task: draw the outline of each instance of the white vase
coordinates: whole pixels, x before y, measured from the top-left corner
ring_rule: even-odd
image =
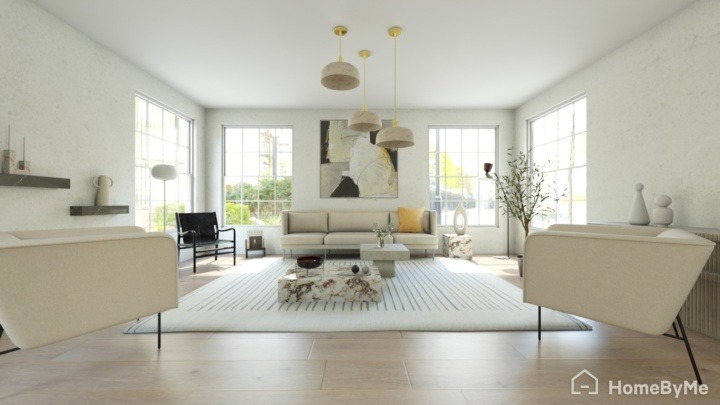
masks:
[[[635,197],[628,220],[629,224],[634,225],[648,225],[650,221],[649,215],[642,195],[642,191],[644,188],[644,184],[638,183],[635,187],[636,193]]]
[[[454,230],[457,235],[464,235],[466,231],[467,225],[467,213],[464,207],[464,203],[462,199],[459,204],[454,213],[453,222],[453,226]],[[459,223],[460,222],[463,224],[459,225]],[[460,217],[461,221],[458,220]]]

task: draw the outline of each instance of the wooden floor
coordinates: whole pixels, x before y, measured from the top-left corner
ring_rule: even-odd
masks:
[[[535,332],[479,332],[475,333],[419,332],[317,333],[198,333],[164,334],[162,351],[155,349],[155,335],[123,335],[122,325],[38,349],[11,353],[0,357],[0,404],[157,403],[181,404],[412,404],[575,403],[600,399],[605,402],[628,403],[718,403],[720,399],[720,341],[695,333],[691,333],[691,340],[702,375],[711,390],[707,396],[682,396],[676,400],[673,395],[639,396],[608,394],[608,381],[620,381],[624,384],[658,384],[664,379],[676,384],[695,379],[683,344],[672,339],[644,335],[590,321],[594,328],[592,332],[546,332],[539,344]],[[182,295],[222,275],[232,264],[227,256],[215,262],[204,260],[193,276],[191,263],[183,263],[180,272],[180,290]],[[521,287],[515,261],[475,256],[480,271],[489,271]],[[600,395],[571,395],[571,379],[585,368],[600,380]],[[0,351],[13,346],[4,335]],[[238,265],[242,266],[246,260],[238,256]]]

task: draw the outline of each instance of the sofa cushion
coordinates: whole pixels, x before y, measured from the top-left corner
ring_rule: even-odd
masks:
[[[430,216],[429,211],[423,211],[422,222],[422,232],[428,234],[430,233]],[[396,211],[390,213],[390,223],[396,231],[396,232],[400,232],[399,227],[399,223],[398,212]]]
[[[389,217],[388,212],[329,212],[329,232],[372,232],[373,224],[376,223],[383,228],[388,225]]]
[[[377,238],[373,232],[333,232],[325,235],[325,245],[356,245],[366,243],[377,243]],[[391,243],[393,238],[389,236],[385,239],[387,243]]]
[[[425,209],[421,207],[419,208],[398,207],[398,226],[397,231],[403,233],[423,233],[423,216]]]
[[[407,245],[424,245],[430,247],[436,248],[438,245],[438,240],[436,236],[424,233],[393,233],[394,243],[399,243]]]
[[[288,215],[288,231],[290,234],[297,233],[306,233],[319,232],[326,233],[328,230],[327,212],[290,212]]]
[[[320,232],[314,233],[301,233],[282,235],[280,238],[280,242],[281,246],[302,245],[322,245],[325,237],[326,233]]]

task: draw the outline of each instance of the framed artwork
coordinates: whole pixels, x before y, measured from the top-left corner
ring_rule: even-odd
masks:
[[[247,239],[249,239],[249,248],[255,250],[264,248],[263,247],[263,243],[262,236],[251,236]]]
[[[347,120],[322,120],[320,124],[320,198],[398,198],[398,161],[397,150],[388,149],[375,146],[375,141],[378,131],[372,132],[360,132],[347,129]],[[383,121],[383,127],[390,126],[392,121]]]

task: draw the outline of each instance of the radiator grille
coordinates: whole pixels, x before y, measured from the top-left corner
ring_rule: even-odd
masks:
[[[702,271],[700,276],[685,302],[680,312],[681,317],[685,326],[689,328],[718,339],[720,338],[720,232],[702,232],[693,232],[697,235],[717,243],[715,248]]]

